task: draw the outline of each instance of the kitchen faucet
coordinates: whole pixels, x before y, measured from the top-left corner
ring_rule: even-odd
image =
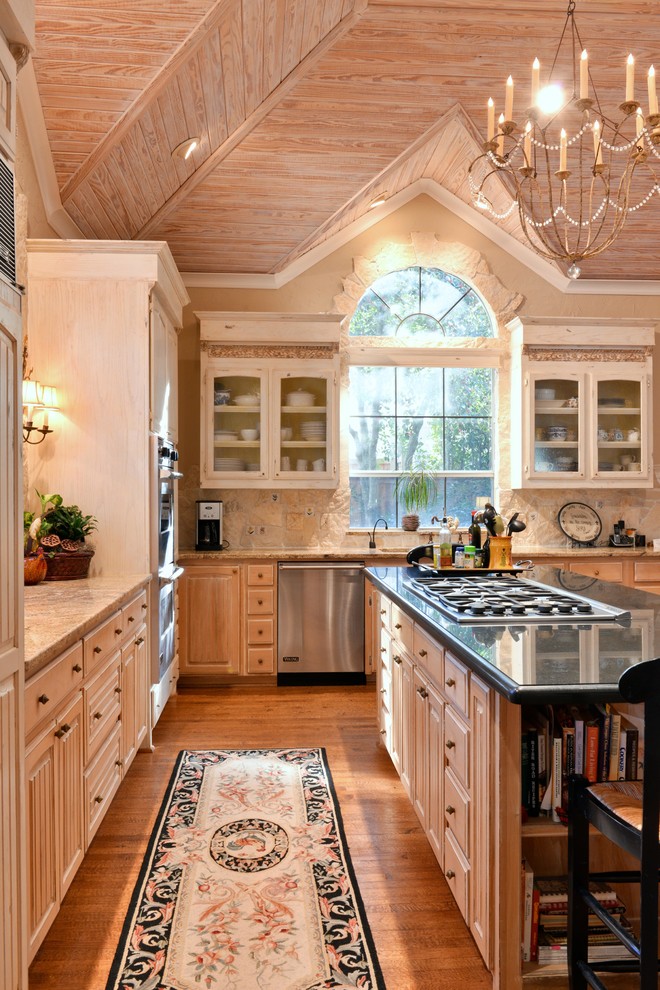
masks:
[[[383,523],[386,530],[388,529],[388,523],[383,517],[379,517],[376,521],[373,528],[369,542],[369,549],[376,549],[375,536],[375,532],[379,522]]]

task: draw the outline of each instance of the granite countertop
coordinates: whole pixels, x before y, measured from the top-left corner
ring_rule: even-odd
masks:
[[[459,657],[484,680],[510,701],[517,703],[574,703],[621,700],[618,688],[619,675],[630,665],[657,656],[660,643],[660,598],[656,595],[613,583],[591,579],[586,587],[575,587],[576,574],[556,567],[537,565],[529,579],[545,585],[595,600],[630,613],[629,617],[601,622],[577,621],[519,622],[458,623],[415,595],[410,582],[420,574],[416,567],[373,565],[365,571],[375,586],[393,600],[416,622]],[[525,581],[527,576],[522,575],[515,580]]]
[[[192,548],[182,548],[177,555],[177,562],[182,565],[193,562],[258,560],[363,560],[369,564],[382,557],[405,558],[410,546],[390,546],[378,544],[375,550],[365,547],[335,547],[295,548],[275,547],[226,549],[221,551],[196,551]],[[516,542],[513,547],[514,560],[530,558],[537,560],[560,557],[588,559],[595,556],[622,559],[647,557],[653,559],[660,559],[660,553],[646,547],[620,548],[607,546],[585,547],[557,546],[553,547],[525,546]]]
[[[24,590],[24,610],[25,620],[24,641],[25,679],[35,674],[61,653],[80,639],[132,597],[151,579],[149,574],[138,575],[87,578],[75,581],[53,582],[47,581],[34,586],[26,586]]]

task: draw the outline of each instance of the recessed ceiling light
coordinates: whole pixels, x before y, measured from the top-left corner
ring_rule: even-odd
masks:
[[[172,152],[172,156],[176,156],[181,158],[187,160],[195,149],[198,147],[200,138],[196,137],[190,137],[175,147]]]
[[[385,191],[380,194],[370,203],[368,208],[371,209],[383,204],[387,199],[387,191]]]

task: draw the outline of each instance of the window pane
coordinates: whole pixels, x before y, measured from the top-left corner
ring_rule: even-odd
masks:
[[[397,410],[399,414],[431,416],[441,416],[443,412],[443,368],[398,368],[396,376],[396,390]]]
[[[351,499],[350,526],[371,529],[379,515],[386,519],[388,525],[394,527],[398,525],[395,508],[395,478],[391,477],[354,477],[350,479],[350,495]]]
[[[446,394],[445,399],[445,414],[451,416],[490,416],[492,411],[493,374],[491,369],[470,369],[450,368],[445,371]]]
[[[493,479],[489,477],[482,477],[475,476],[467,478],[446,478],[446,496],[447,514],[459,517],[459,524],[463,527],[468,526],[471,521],[471,512],[475,510],[477,503],[477,498],[487,496],[492,502],[493,496]]]
[[[399,320],[403,319],[410,314],[420,311],[419,280],[419,267],[414,267],[386,275],[376,280],[371,287],[372,291],[381,298],[386,305]]]
[[[399,324],[399,320],[384,302],[370,288],[362,298],[351,321],[350,336],[396,336]]]
[[[483,471],[491,469],[491,421],[486,419],[447,419],[445,425],[446,459],[445,466],[447,470]]]
[[[350,415],[390,415],[394,413],[395,403],[395,369],[390,367],[369,367],[355,366],[350,368],[350,384],[349,401]]]
[[[393,418],[383,417],[362,417],[352,416],[349,422],[350,441],[349,446],[349,462],[350,470],[394,470],[395,452],[394,434],[395,428],[395,422]]]
[[[406,338],[414,339],[416,344],[433,341],[443,334],[442,328],[435,319],[424,314],[413,314],[402,321],[399,327],[398,334],[399,339]]]
[[[440,270],[423,268],[421,272],[421,284],[422,288],[420,310],[424,313],[431,315],[439,321],[443,320],[444,315],[459,302],[462,296],[471,291],[469,286],[460,279]]]
[[[493,330],[490,318],[482,302],[472,290],[442,321],[444,332],[448,336],[479,337],[493,337]]]
[[[442,420],[437,419],[407,418],[397,420],[397,470],[407,471],[413,468],[421,468],[432,471],[440,470],[442,466]]]

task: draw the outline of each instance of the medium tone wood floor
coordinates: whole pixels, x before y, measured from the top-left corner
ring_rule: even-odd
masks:
[[[353,862],[388,990],[490,990],[492,981],[458,911],[388,755],[377,739],[375,686],[358,687],[326,687],[304,688],[243,687],[183,690],[168,705],[154,733],[155,752],[138,754],[97,834],[54,923],[30,969],[29,990],[103,990],[144,851],[177,753],[182,749],[324,746],[336,789]]]

